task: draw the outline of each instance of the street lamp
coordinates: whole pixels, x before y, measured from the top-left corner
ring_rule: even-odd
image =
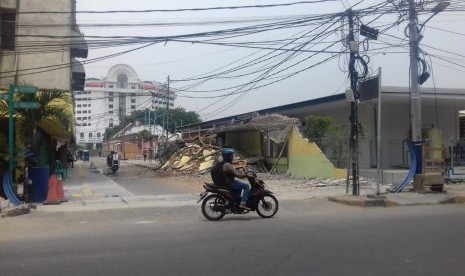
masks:
[[[432,15],[425,20],[421,26],[420,30],[420,34],[421,32],[427,22],[429,21],[435,16],[439,13],[445,10],[450,4],[450,2],[446,1],[441,1],[443,2],[439,2],[431,11],[434,13]]]

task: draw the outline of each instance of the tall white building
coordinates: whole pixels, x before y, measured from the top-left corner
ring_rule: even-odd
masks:
[[[166,108],[169,103],[170,108],[174,107],[175,93],[169,93],[166,85],[157,82],[149,81],[141,81],[132,67],[124,64],[118,64],[111,67],[104,79],[87,79],[85,85],[84,91],[74,91],[75,112],[76,126],[76,143],[81,146],[91,146],[95,149],[101,149],[104,137],[105,129],[111,127],[119,125],[120,119],[124,116],[128,116],[135,111],[148,109],[154,111],[159,108]]]

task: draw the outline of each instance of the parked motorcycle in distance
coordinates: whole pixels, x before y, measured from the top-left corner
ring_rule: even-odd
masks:
[[[227,214],[244,214],[249,212],[239,207],[240,203],[240,194],[224,186],[220,186],[212,183],[206,183],[202,186],[206,189],[200,195],[200,199],[196,202],[198,203],[202,201],[201,209],[204,216],[209,220],[220,220]],[[256,211],[258,215],[264,218],[271,218],[277,213],[279,206],[278,201],[271,191],[265,189],[264,182],[256,176],[254,172],[248,171],[246,176],[251,186],[247,207],[252,211]]]
[[[118,153],[111,151],[107,158],[107,166],[111,169],[114,174],[119,168],[120,163]]]

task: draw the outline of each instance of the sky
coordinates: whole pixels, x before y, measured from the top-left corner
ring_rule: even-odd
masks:
[[[350,7],[356,12],[356,27],[362,23],[382,31],[377,39],[360,44],[360,54],[367,63],[367,77],[377,74],[378,68],[382,68],[382,85],[409,87],[409,70],[408,39],[404,33],[407,23],[407,16],[397,9],[402,6],[402,1],[364,0],[328,0],[309,3],[316,1],[282,0],[237,0],[233,1],[217,0],[202,1],[156,0],[135,0],[131,1],[109,0],[77,0],[77,22],[89,45],[88,62],[102,57],[101,61],[85,63],[86,77],[104,78],[111,66],[122,63],[132,66],[140,79],[165,83],[170,77],[170,88],[177,94],[176,105],[198,113],[204,121],[317,98],[342,93],[350,86],[347,72],[349,56],[344,38],[348,35],[347,17],[329,15],[344,12]],[[452,5],[445,11],[434,16],[422,29],[421,56],[428,65],[428,70],[432,76],[424,83],[424,87],[465,88],[465,23],[465,6],[457,0],[451,0]],[[292,3],[302,3],[288,6],[235,9],[214,9],[199,11],[111,13],[86,13],[90,11],[128,11],[169,10]],[[426,9],[418,16],[420,25],[431,15],[430,11],[436,4],[437,0],[422,6]],[[123,41],[136,38],[131,45],[122,46]],[[364,67],[357,63],[357,71],[362,72]],[[106,57],[124,51],[128,52],[114,57]],[[357,33],[356,37],[360,41],[365,38]],[[367,10],[375,6],[381,8]]]

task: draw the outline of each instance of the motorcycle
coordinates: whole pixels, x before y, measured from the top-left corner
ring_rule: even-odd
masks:
[[[111,169],[114,174],[119,168],[120,163],[118,154],[116,153],[111,153],[107,158],[107,166]]]
[[[213,183],[205,183],[203,186],[205,190],[200,195],[200,199],[196,202],[198,203],[202,201],[201,209],[204,216],[206,218],[213,221],[222,219],[227,214],[245,214],[250,211],[239,207],[240,203],[240,194],[224,186],[220,186]],[[271,191],[265,189],[265,185],[263,181],[257,177],[255,173],[249,171],[245,174],[251,186],[247,207],[252,211],[256,211],[258,215],[264,218],[271,218],[277,213],[279,206],[278,201]]]

